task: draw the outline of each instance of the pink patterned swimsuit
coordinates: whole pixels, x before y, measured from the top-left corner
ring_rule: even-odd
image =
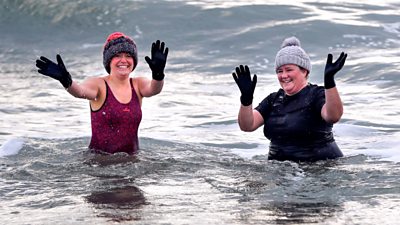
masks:
[[[92,136],[89,148],[97,152],[104,152],[108,153],[125,152],[129,154],[133,154],[137,152],[139,148],[138,137],[138,128],[142,118],[142,113],[139,101],[132,83],[132,79],[131,77],[130,82],[132,92],[132,96],[130,102],[125,104],[118,102],[106,81],[106,97],[105,101],[99,110],[93,111],[91,108],[91,118]]]

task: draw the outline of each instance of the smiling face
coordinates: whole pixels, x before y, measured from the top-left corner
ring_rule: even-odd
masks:
[[[304,88],[307,84],[308,71],[305,69],[299,67],[299,66],[292,64],[285,64],[287,65],[283,65],[277,69],[277,74],[280,85],[287,95],[293,95],[297,93]]]
[[[128,75],[132,72],[134,64],[134,60],[132,56],[128,53],[118,53],[112,58],[110,64],[111,74],[114,74],[120,76],[130,76]]]

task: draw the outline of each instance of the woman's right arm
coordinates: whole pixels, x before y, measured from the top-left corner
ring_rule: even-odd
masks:
[[[240,101],[241,99],[241,106],[239,111],[238,120],[239,126],[242,131],[250,132],[255,130],[263,124],[264,122],[262,115],[256,110],[253,110],[252,107],[253,96],[255,88],[257,81],[257,75],[253,75],[253,79],[251,79],[250,70],[247,65],[241,65],[238,67],[236,67],[235,72],[232,73],[233,78],[238,86],[240,90],[241,94]]]
[[[75,97],[79,98],[83,98],[93,100],[97,98],[99,94],[99,87],[100,87],[99,83],[102,78],[91,78],[80,84],[72,80],[71,76],[67,70],[60,55],[58,53],[56,57],[58,63],[56,63],[43,56],[40,57],[40,59],[36,60],[36,64],[39,73],[57,80],[61,83],[68,92]]]
[[[71,95],[77,98],[81,98],[91,100],[95,100],[99,95],[100,86],[99,83],[102,82],[104,83],[101,78],[90,78],[86,80],[81,84],[73,80],[71,85],[67,90]]]
[[[242,131],[249,132],[253,131],[257,129],[264,124],[264,120],[260,112],[257,111],[252,109],[252,105],[246,106],[241,105],[239,112],[238,119],[239,126]]]

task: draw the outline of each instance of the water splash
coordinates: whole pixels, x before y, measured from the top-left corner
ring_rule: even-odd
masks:
[[[0,147],[0,157],[1,157],[18,154],[18,153],[22,148],[25,142],[25,140],[21,138],[12,138],[8,140]]]

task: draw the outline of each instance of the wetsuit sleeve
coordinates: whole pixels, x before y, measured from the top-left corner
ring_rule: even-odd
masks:
[[[271,112],[273,103],[273,99],[275,98],[276,93],[272,93],[263,100],[255,109],[256,110],[261,114],[264,120],[265,121],[268,117],[269,113]]]

